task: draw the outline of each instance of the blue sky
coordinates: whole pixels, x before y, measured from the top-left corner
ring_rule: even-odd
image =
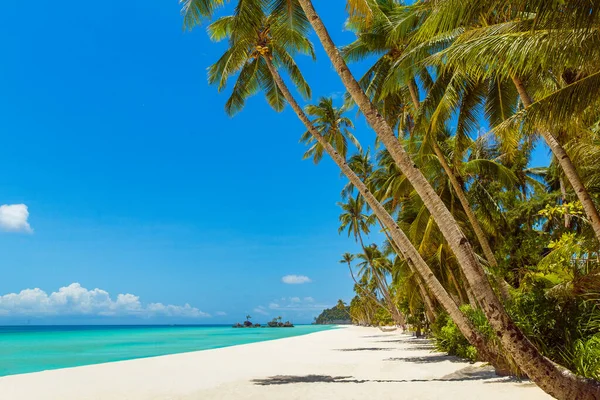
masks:
[[[339,192],[344,183],[332,162],[325,160],[317,167],[301,158],[305,148],[297,142],[304,129],[289,109],[276,115],[260,95],[251,99],[243,112],[230,119],[223,111],[227,93],[220,94],[206,83],[206,68],[217,59],[224,45],[209,42],[204,27],[183,33],[178,2],[150,0],[87,2],[68,0],[57,2],[6,0],[0,7],[0,127],[2,138],[0,165],[0,205],[27,205],[32,232],[0,232],[0,296],[36,288],[21,295],[19,304],[32,308],[31,314],[0,314],[0,323],[118,322],[172,322],[227,323],[242,319],[248,313],[263,321],[277,315],[307,323],[324,307],[352,297],[352,284],[345,267],[337,262],[344,251],[358,251],[353,242],[337,233]],[[315,43],[319,62],[315,65],[306,59],[299,61],[315,95],[340,95],[344,90],[319,45]],[[330,0],[318,7],[338,44],[348,43],[354,36],[343,30],[344,0]],[[311,282],[287,284],[281,280],[286,275],[306,276]],[[357,135],[363,140],[373,139],[362,121],[357,122]],[[42,318],[32,317],[41,304],[55,311]],[[87,317],[64,316],[73,306]]]

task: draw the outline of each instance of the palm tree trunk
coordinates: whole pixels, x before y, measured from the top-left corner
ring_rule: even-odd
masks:
[[[562,198],[562,203],[563,205],[567,204],[567,193],[565,184],[563,179],[560,175],[559,180],[560,187]],[[565,211],[564,220],[564,226],[567,230],[570,226],[571,220],[571,216],[567,213]]]
[[[420,294],[423,300],[425,307],[426,314],[428,318],[430,323],[433,323],[437,317],[437,313],[433,302],[424,284],[420,275],[411,262],[407,262],[409,268],[414,275],[417,282],[417,286]],[[377,219],[387,239],[391,246],[394,251],[398,256],[403,258],[402,252],[400,251],[395,243],[390,236],[386,228],[379,218]]]
[[[451,268],[452,267],[448,267],[448,271],[450,279],[457,293],[458,300],[460,301],[460,305],[466,304],[470,304],[474,306],[476,306],[475,304],[471,304],[471,299],[469,299],[467,294],[467,299],[466,300],[463,294],[463,290],[457,280]],[[465,288],[465,292],[466,294],[466,290]]]
[[[359,284],[354,275],[350,262],[348,262],[348,267],[352,278],[356,286],[358,286],[363,293],[368,297],[374,301],[382,308],[385,310],[387,310],[385,306],[374,296]]]
[[[362,237],[359,231],[358,233],[358,238],[363,251],[373,272],[374,277],[378,287],[384,298],[388,306],[388,310],[390,313],[396,325],[404,325],[404,318],[391,298],[389,291],[386,284],[381,278],[371,259],[367,255],[367,251],[366,251]]]
[[[573,188],[582,205],[588,219],[595,233],[597,239],[600,243],[600,215],[596,207],[587,190],[583,184],[579,175],[571,159],[565,150],[555,137],[547,129],[542,129],[540,133],[556,158],[564,173],[567,179]],[[518,92],[525,109],[530,106],[533,102],[527,91],[523,82],[517,76],[512,76],[513,82]]]
[[[436,138],[432,137],[430,143],[444,171],[448,177],[462,207],[465,212],[483,252],[486,259],[491,267],[494,273],[498,274],[498,264],[486,235],[472,209],[461,184],[456,177],[454,171],[450,168],[442,151],[437,142]],[[504,301],[510,300],[510,294],[509,290],[510,286],[503,278],[493,275],[493,277],[497,284]],[[408,85],[411,97],[415,110],[420,109],[420,103],[417,84],[411,78]]]
[[[436,321],[438,314],[434,305],[433,301],[430,296],[427,290],[423,285],[421,276],[415,270],[414,274],[420,294],[425,306],[425,312],[430,324],[432,324]],[[411,266],[411,271],[415,267],[411,265],[411,263],[407,263]]]
[[[506,363],[504,357],[496,348],[486,341],[459,309],[405,234],[399,227],[393,218],[377,200],[360,179],[351,169],[344,158],[327,142],[311,122],[290,92],[271,60],[265,58],[268,67],[282,93],[297,115],[309,131],[323,147],[343,173],[360,193],[376,215],[384,224],[388,230],[394,242],[406,260],[414,265],[431,292],[448,313],[467,340],[476,348],[481,359],[489,362],[499,370],[506,370]]]
[[[600,383],[582,378],[563,370],[543,355],[512,321],[494,292],[467,239],[461,231],[458,224],[437,194],[397,139],[392,129],[371,102],[350,71],[339,51],[332,40],[325,26],[313,6],[311,0],[298,0],[348,92],[359,107],[369,124],[386,147],[396,163],[426,205],[456,257],[482,308],[504,349],[524,372],[545,391],[549,394],[562,399],[600,399]],[[398,228],[392,218],[391,227]],[[419,255],[411,255],[411,259]],[[435,296],[436,290],[431,289]],[[395,229],[394,234],[399,236]]]
[[[392,318],[396,326],[404,326],[405,322],[405,319],[403,315],[398,309],[392,298],[388,288],[385,282],[376,269],[373,272],[381,292],[382,292],[383,296],[387,303],[391,313]]]

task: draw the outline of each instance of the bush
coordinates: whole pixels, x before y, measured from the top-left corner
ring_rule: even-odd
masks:
[[[443,352],[473,361],[476,361],[477,353],[475,348],[469,344],[469,343],[460,331],[455,323],[449,318],[448,314],[445,313],[440,315],[432,326],[432,332],[434,336],[436,349]]]
[[[393,325],[394,321],[392,317],[390,312],[387,310],[379,307],[373,319],[373,324],[376,325]]]
[[[596,380],[600,380],[600,334],[597,334],[586,341],[580,339],[574,342],[573,361],[575,372],[587,378],[591,378]]]
[[[436,348],[440,351],[447,352],[448,354],[471,360],[473,362],[477,361],[477,352],[476,348],[472,346],[462,334],[455,323],[449,318],[448,314],[444,313],[439,316],[431,327],[435,342]],[[463,305],[460,309],[473,324],[482,335],[490,340],[494,340],[494,336],[493,331],[482,311],[474,309],[468,305]]]
[[[600,333],[599,335],[600,308],[597,301],[586,301],[577,297],[552,297],[541,287],[534,287],[531,291],[516,293],[508,309],[512,318],[519,327],[544,355],[556,362],[583,376],[596,379],[600,378]]]

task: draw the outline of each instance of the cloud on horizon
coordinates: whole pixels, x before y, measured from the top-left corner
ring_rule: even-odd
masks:
[[[98,288],[91,290],[86,289],[78,283],[73,283],[68,286],[60,288],[57,292],[53,292],[49,295],[44,291],[38,288],[30,289],[25,289],[18,293],[11,293],[0,296],[0,317],[27,316],[35,317],[58,316],[92,316],[113,317],[130,316],[142,318],[163,317],[198,318],[211,317],[209,314],[187,304],[181,306],[158,303],[143,304],[137,295],[129,294],[120,294],[113,300],[108,292]]]
[[[259,306],[255,308],[254,307],[253,312],[264,315],[268,315],[269,314],[263,306]]]
[[[295,312],[316,311],[321,311],[332,306],[324,304],[319,304],[315,302],[314,298],[310,297],[298,298],[300,297],[283,297],[279,299],[272,301],[267,307],[272,311],[291,311]],[[260,307],[263,309],[265,307]]]
[[[6,204],[0,206],[0,230],[11,232],[34,233],[28,221],[29,216],[28,207],[24,204],[16,204],[10,205]]]
[[[286,284],[299,284],[310,283],[311,279],[309,277],[302,275],[286,275],[281,278],[282,282]]]

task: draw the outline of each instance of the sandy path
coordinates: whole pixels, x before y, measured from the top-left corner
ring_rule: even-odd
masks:
[[[373,328],[350,327],[290,338],[212,350],[11,376],[0,378],[0,400],[43,400],[126,399],[137,400],[274,399],[378,399],[479,399],[483,400],[506,399],[522,399],[533,400],[550,398],[532,383],[496,377],[489,369],[478,364],[472,365],[432,351],[429,342],[394,333],[385,333]]]

